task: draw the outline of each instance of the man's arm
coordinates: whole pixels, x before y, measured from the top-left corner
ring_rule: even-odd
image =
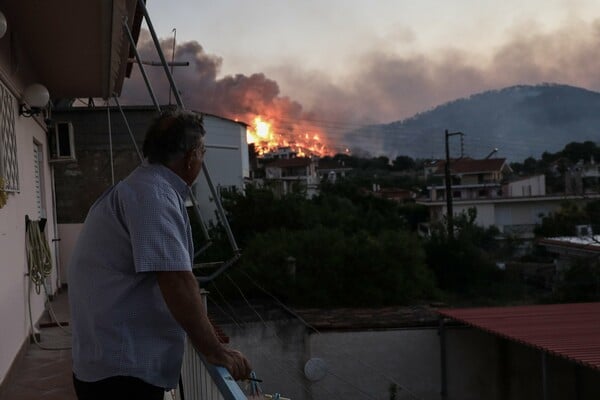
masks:
[[[197,281],[191,271],[161,271],[157,273],[158,283],[164,299],[170,311],[176,320],[187,333],[196,349],[205,356],[210,363],[226,367],[236,380],[247,378],[250,374],[251,370],[249,362],[240,352],[227,348],[221,344],[206,314]]]

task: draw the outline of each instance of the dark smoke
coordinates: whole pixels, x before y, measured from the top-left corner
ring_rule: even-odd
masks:
[[[332,142],[342,142],[344,133],[364,124],[388,122],[408,117],[448,101],[482,91],[520,84],[533,84],[552,82],[567,84],[595,90],[600,89],[600,59],[597,55],[600,48],[600,19],[590,24],[577,20],[572,21],[552,32],[542,32],[532,27],[525,27],[515,33],[502,45],[492,50],[488,56],[473,54],[461,49],[458,42],[455,49],[447,49],[437,54],[420,54],[404,57],[383,51],[357,55],[348,74],[337,79],[335,84],[323,74],[306,72],[298,65],[278,66],[273,72],[295,100],[282,95],[278,83],[261,72],[247,76],[240,74],[218,78],[223,59],[207,54],[198,42],[189,42],[177,45],[175,59],[190,61],[190,67],[175,67],[175,76],[187,108],[250,122],[253,116],[268,114],[287,122],[291,130],[300,121],[317,121]],[[125,86],[123,96],[129,104],[146,104],[150,101],[137,69]],[[168,86],[162,70],[156,67],[148,67],[154,87],[162,103],[167,103]],[[158,60],[146,32],[140,38],[138,47],[144,59]],[[163,40],[163,46],[170,60],[171,40]]]
[[[174,76],[186,108],[230,118],[249,119],[243,122],[251,122],[250,118],[259,115],[275,114],[274,116],[284,115],[291,120],[308,117],[299,103],[281,95],[277,82],[268,78],[262,73],[256,73],[248,76],[240,74],[218,78],[222,62],[222,58],[207,54],[198,42],[193,41],[177,45],[174,58],[179,61],[189,61],[190,65],[186,67],[174,67]],[[148,104],[151,100],[140,74],[136,66],[131,78],[125,84],[122,101],[127,104]],[[169,86],[162,67],[146,67],[153,89],[161,104],[167,104],[169,95]],[[137,46],[142,60],[155,61],[159,59],[148,33],[143,31]],[[171,40],[163,40],[161,44],[167,59],[171,60]],[[173,96],[170,102],[175,103]]]

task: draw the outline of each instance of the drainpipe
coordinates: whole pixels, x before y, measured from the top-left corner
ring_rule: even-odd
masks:
[[[56,290],[57,292],[61,289],[62,285],[62,279],[61,274],[62,272],[60,264],[59,243],[60,239],[58,231],[57,216],[56,196],[55,183],[55,172],[54,165],[50,162],[51,182],[52,206],[53,215],[52,222],[53,224],[54,238],[50,240],[53,242],[54,248],[54,261],[56,268]]]

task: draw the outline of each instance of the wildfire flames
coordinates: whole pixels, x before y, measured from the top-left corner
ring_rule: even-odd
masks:
[[[289,147],[296,153],[298,157],[317,156],[321,157],[331,153],[321,129],[316,127],[303,124],[295,124],[286,126],[266,117],[256,116],[247,130],[247,139],[248,143],[254,143],[255,148],[259,155],[263,155],[282,147]]]

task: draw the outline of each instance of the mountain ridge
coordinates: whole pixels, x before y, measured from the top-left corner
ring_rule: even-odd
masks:
[[[462,144],[459,138],[450,138],[451,156],[462,155],[477,158],[485,157],[494,147],[499,149],[497,156],[519,162],[530,156],[538,158],[544,151],[553,152],[560,150],[568,143],[575,141],[582,142],[586,140],[598,141],[600,137],[600,93],[583,88],[555,83],[548,83],[539,85],[518,85],[477,93],[445,103],[405,119],[385,124],[373,125],[353,131],[346,136],[351,148],[357,152],[366,151],[374,155],[384,154],[391,158],[401,154],[417,158],[442,158],[444,151],[444,132],[447,128],[452,132],[463,132]]]

